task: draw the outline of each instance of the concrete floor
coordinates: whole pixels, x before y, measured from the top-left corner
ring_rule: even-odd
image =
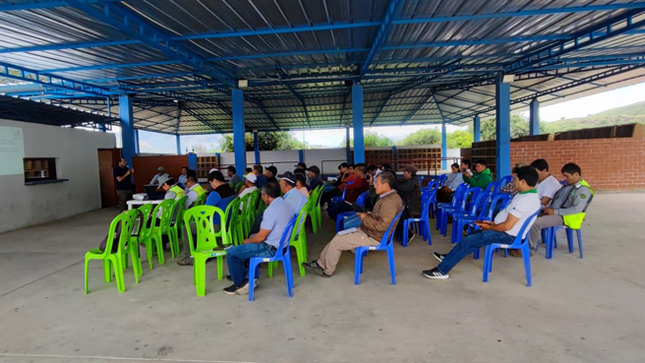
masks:
[[[584,229],[586,255],[583,261],[563,248],[557,249],[553,260],[545,260],[543,248],[532,260],[534,287],[526,288],[521,260],[496,258],[490,283],[481,283],[481,260],[466,259],[454,269],[448,281],[430,281],[421,276],[421,270],[435,265],[431,251],[448,252],[450,240],[434,233],[432,247],[417,238],[409,248],[395,247],[397,286],[390,286],[385,254],[373,253],[366,258],[361,286],[353,285],[353,254],[344,254],[336,274],[330,280],[311,275],[295,278],[295,298],[287,298],[283,272],[272,279],[263,278],[254,302],[247,301],[247,296],[227,296],[220,291],[228,282],[216,280],[216,264],[207,264],[207,297],[196,297],[190,268],[179,267],[173,259],[151,271],[145,268],[141,283],[135,286],[131,270],[126,271],[126,293],[118,294],[114,284],[103,283],[100,262],[90,264],[90,295],[82,294],[83,253],[98,243],[115,211],[103,210],[60,221],[0,235],[0,362],[365,362],[645,362],[645,273],[643,269],[645,194],[603,194],[596,196]],[[332,224],[326,218],[323,232],[310,236],[310,254],[315,257],[331,237]]]

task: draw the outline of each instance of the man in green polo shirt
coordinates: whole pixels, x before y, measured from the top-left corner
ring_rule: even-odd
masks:
[[[463,178],[464,182],[468,183],[472,187],[480,187],[483,189],[487,187],[492,181],[492,175],[491,170],[487,168],[487,164],[485,160],[481,159],[476,160],[473,166],[475,171],[473,174],[468,171],[463,173]]]

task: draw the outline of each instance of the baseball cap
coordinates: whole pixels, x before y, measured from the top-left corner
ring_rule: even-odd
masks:
[[[159,166],[157,169],[158,172],[162,172],[166,170],[165,169],[163,166]]]
[[[315,172],[313,173],[320,174],[320,170],[317,166],[313,165],[315,166],[312,166],[306,169],[308,171]]]
[[[257,180],[257,176],[253,173],[250,173],[246,175],[246,180],[254,184],[255,184]]]
[[[217,180],[224,183],[225,179],[223,175],[220,171],[213,171],[209,173],[208,177],[208,181]]]
[[[265,170],[271,171],[274,175],[277,175],[278,171],[276,167],[274,166],[268,166],[270,167],[266,167]]]
[[[157,189],[161,188],[162,185],[172,179],[173,178],[167,175],[162,175],[157,179],[159,184]]]
[[[299,163],[294,166],[297,167],[301,167],[303,169],[307,169],[307,167],[306,163],[302,162],[299,162]]]
[[[209,174],[213,172],[219,171],[219,169],[215,168],[213,168],[209,170]]]
[[[295,185],[297,181],[297,179],[296,175],[290,172],[287,172],[277,177],[277,179],[284,180],[291,185]]]

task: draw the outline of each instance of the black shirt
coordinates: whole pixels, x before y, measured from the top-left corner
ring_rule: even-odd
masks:
[[[316,176],[316,177],[310,180],[310,186],[311,190],[313,190],[318,186],[324,184],[320,176]]]
[[[267,184],[270,183],[274,183],[279,185],[279,183],[276,177],[275,176],[271,176],[273,177],[266,178],[267,182]]]
[[[121,180],[120,183],[117,178],[116,185],[116,189],[119,190],[133,190],[132,176],[129,176]],[[113,173],[115,178],[119,177],[123,177],[129,170],[128,168],[125,168],[118,166],[114,169]]]
[[[224,184],[213,190],[218,193],[222,199],[223,199],[236,195],[235,191],[231,188],[229,184]]]

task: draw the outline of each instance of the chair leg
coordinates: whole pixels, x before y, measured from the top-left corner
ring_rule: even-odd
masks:
[[[475,250],[473,255],[473,259],[478,260],[480,257],[480,251],[481,249],[480,248]]]
[[[546,250],[545,255],[547,259],[551,259],[553,256],[553,250],[554,246],[555,234],[552,228],[547,228],[546,238]]]
[[[573,244],[573,230],[569,229],[571,228],[566,228],[566,233],[569,251],[569,253],[573,253],[574,249]]]
[[[396,285],[396,276],[395,272],[394,253],[393,246],[394,245],[390,244],[387,249],[387,254],[390,271],[391,277],[391,281],[392,285]]]
[[[303,249],[301,241],[296,241],[297,246],[294,246],[296,250],[296,254],[299,270],[300,276],[304,276],[305,274],[305,270],[303,266],[302,267],[302,263],[306,262],[306,260],[304,256],[304,249]]]
[[[251,259],[249,267],[249,301],[254,301],[254,282],[256,274],[256,268],[258,264],[257,262],[253,261],[253,259]]]
[[[432,245],[431,229],[429,220],[425,220],[427,221],[424,221],[424,228],[426,232],[427,236],[428,245]]]
[[[217,276],[218,280],[223,280],[223,256],[218,256],[216,257],[217,261]]]
[[[195,282],[197,296],[205,296],[205,266],[206,260],[201,256],[195,255],[193,259],[194,278]]]
[[[491,249],[491,245],[485,247],[484,253],[483,272],[483,276],[482,281],[484,282],[488,282],[489,269],[488,264],[489,266],[489,262],[492,257]]]
[[[522,255],[524,263],[525,272],[527,284],[527,288],[532,286],[532,280],[530,264],[530,254],[529,250],[528,243],[526,243],[522,246],[521,251],[522,249]]]
[[[130,249],[125,255],[127,260],[127,256],[129,255],[132,265],[135,281],[136,285],[137,284],[139,283],[139,279],[140,273],[139,266],[137,262],[137,258],[136,253],[134,250]]]
[[[578,244],[580,256],[581,260],[583,257],[583,240],[582,236],[581,229],[577,229],[579,230],[576,230],[578,242]]]
[[[361,252],[358,247],[355,254],[355,285],[359,285],[360,281],[360,274],[362,269],[361,264],[362,256],[362,252]]]
[[[285,278],[287,285],[287,290],[289,297],[293,297],[293,273],[291,263],[290,253],[286,253],[284,257],[283,264],[285,272]]]
[[[123,292],[125,291],[125,287],[123,269],[123,260],[119,257],[117,256],[116,255],[112,261],[112,264],[114,268],[115,279],[116,281],[118,292],[122,293]]]
[[[103,260],[103,265],[105,282],[111,282],[112,280],[112,270],[111,261],[107,258]]]
[[[85,265],[84,274],[84,290],[85,294],[89,294],[88,281],[89,268],[88,270],[89,264],[89,259],[85,258],[84,267]]]
[[[407,243],[409,230],[409,220],[406,219],[404,222],[403,228],[402,245],[403,247],[407,247]]]

